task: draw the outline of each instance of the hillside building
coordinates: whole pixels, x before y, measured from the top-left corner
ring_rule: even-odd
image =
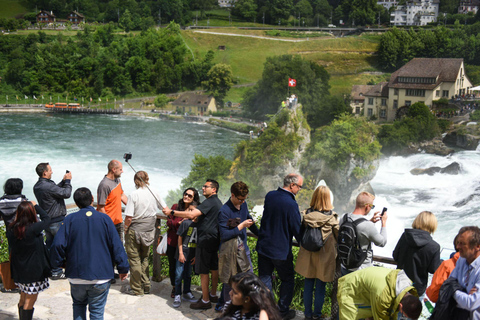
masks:
[[[219,7],[227,8],[234,7],[235,5],[236,0],[218,0],[218,3]]]
[[[68,16],[67,18],[68,22],[72,23],[73,24],[78,24],[85,23],[85,17],[81,14],[76,11],[72,11]]]
[[[405,5],[397,5],[395,9],[391,14],[390,24],[396,26],[422,26],[426,25],[431,22],[436,22],[438,16],[440,0],[407,0]]]
[[[470,12],[474,12],[472,13],[475,14],[477,13],[480,6],[480,0],[461,0],[458,9],[458,13],[461,14],[466,14]]]
[[[370,117],[374,116],[381,120],[392,121],[396,118],[397,110],[405,106],[409,106],[417,102],[422,102],[426,105],[431,108],[434,100],[445,98],[449,99],[456,95],[461,96],[470,93],[469,89],[473,87],[471,82],[465,73],[465,71],[463,59],[437,58],[415,58],[399,69],[392,74],[389,82],[383,82],[375,85],[359,86],[352,87],[351,100],[352,112],[363,116]],[[363,97],[363,103],[359,97]]]
[[[195,115],[199,116],[208,115],[209,112],[216,112],[217,110],[215,100],[212,96],[208,96],[200,94],[192,93],[184,93],[171,103],[177,110],[179,109],[183,114],[187,113],[191,115]]]
[[[42,10],[36,15],[37,23],[54,23],[56,19],[56,18],[52,11],[49,12],[44,10]]]

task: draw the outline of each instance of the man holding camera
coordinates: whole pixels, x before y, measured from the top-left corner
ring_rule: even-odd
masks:
[[[55,236],[63,222],[67,212],[64,199],[70,198],[72,190],[71,182],[72,174],[67,170],[61,182],[57,184],[53,181],[51,179],[53,172],[49,163],[39,163],[36,168],[36,173],[38,174],[39,178],[33,189],[36,198],[40,207],[47,212],[51,219],[51,222],[49,226],[45,231],[46,237],[46,245],[49,250],[52,245]],[[64,279],[65,277],[62,268],[54,268],[52,271],[52,280]]]
[[[97,190],[97,211],[107,214],[112,220],[123,244],[124,234],[124,225],[122,215],[122,203],[126,205],[127,203],[127,197],[124,193],[121,184],[120,177],[123,172],[123,166],[121,162],[117,160],[111,160],[108,165],[108,172],[100,183]]]

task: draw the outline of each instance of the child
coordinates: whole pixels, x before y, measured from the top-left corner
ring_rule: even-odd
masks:
[[[191,266],[194,262],[195,256],[195,250],[197,239],[197,232],[196,223],[193,221],[188,219],[183,221],[180,225],[177,233],[178,237],[178,249],[175,258],[177,259],[176,263],[175,278],[175,296],[173,304],[173,307],[178,308],[181,304],[182,296],[181,298],[182,288],[182,278],[183,280],[183,299],[191,302],[195,302],[197,301],[192,293],[190,288],[191,282]]]
[[[224,312],[220,318],[228,318],[236,320],[282,320],[281,316],[273,299],[269,291],[260,279],[255,274],[248,272],[243,273],[239,273],[231,277],[229,283],[231,288],[230,295],[231,301],[226,304]]]

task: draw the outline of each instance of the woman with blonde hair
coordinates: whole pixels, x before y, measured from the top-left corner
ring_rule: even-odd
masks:
[[[322,311],[325,295],[325,286],[327,282],[332,282],[334,279],[336,263],[335,263],[337,252],[336,248],[339,226],[337,214],[332,211],[333,207],[330,194],[330,189],[325,186],[319,186],[314,192],[310,204],[310,208],[302,212],[302,225],[301,234],[304,234],[309,228],[321,230],[321,235],[324,245],[317,251],[308,251],[304,246],[311,248],[308,243],[302,243],[299,252],[296,263],[295,271],[305,277],[304,284],[304,293],[305,319],[318,319],[322,316]],[[313,314],[312,312],[313,294],[315,286],[315,300]]]
[[[397,269],[403,269],[409,278],[413,281],[413,285],[417,290],[419,296],[424,295],[428,282],[428,273],[434,274],[441,262],[440,257],[440,247],[438,243],[433,240],[431,236],[437,228],[438,224],[437,219],[433,213],[428,211],[422,211],[415,219],[412,224],[412,229],[406,229],[399,240],[393,252],[393,257],[397,264]]]

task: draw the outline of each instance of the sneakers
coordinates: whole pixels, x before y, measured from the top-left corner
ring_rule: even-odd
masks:
[[[211,303],[218,303],[219,299],[219,297],[215,295],[216,296],[211,296],[213,295],[209,294],[209,298]]]
[[[190,304],[190,308],[193,309],[208,309],[212,308],[212,305],[210,301],[206,303],[204,303],[201,297],[198,301]]]
[[[190,292],[183,294],[183,300],[187,301],[192,302],[192,303],[197,301],[197,300],[194,295]]]
[[[62,273],[57,275],[53,275],[51,276],[51,280],[57,280],[66,279],[66,277],[64,273],[62,271]]]
[[[294,310],[289,310],[287,313],[283,314],[282,315],[282,319],[285,320],[290,320],[295,318],[296,316],[296,311]]]
[[[181,295],[176,295],[174,299],[173,306],[173,307],[177,308],[180,307],[182,299],[181,300]]]

